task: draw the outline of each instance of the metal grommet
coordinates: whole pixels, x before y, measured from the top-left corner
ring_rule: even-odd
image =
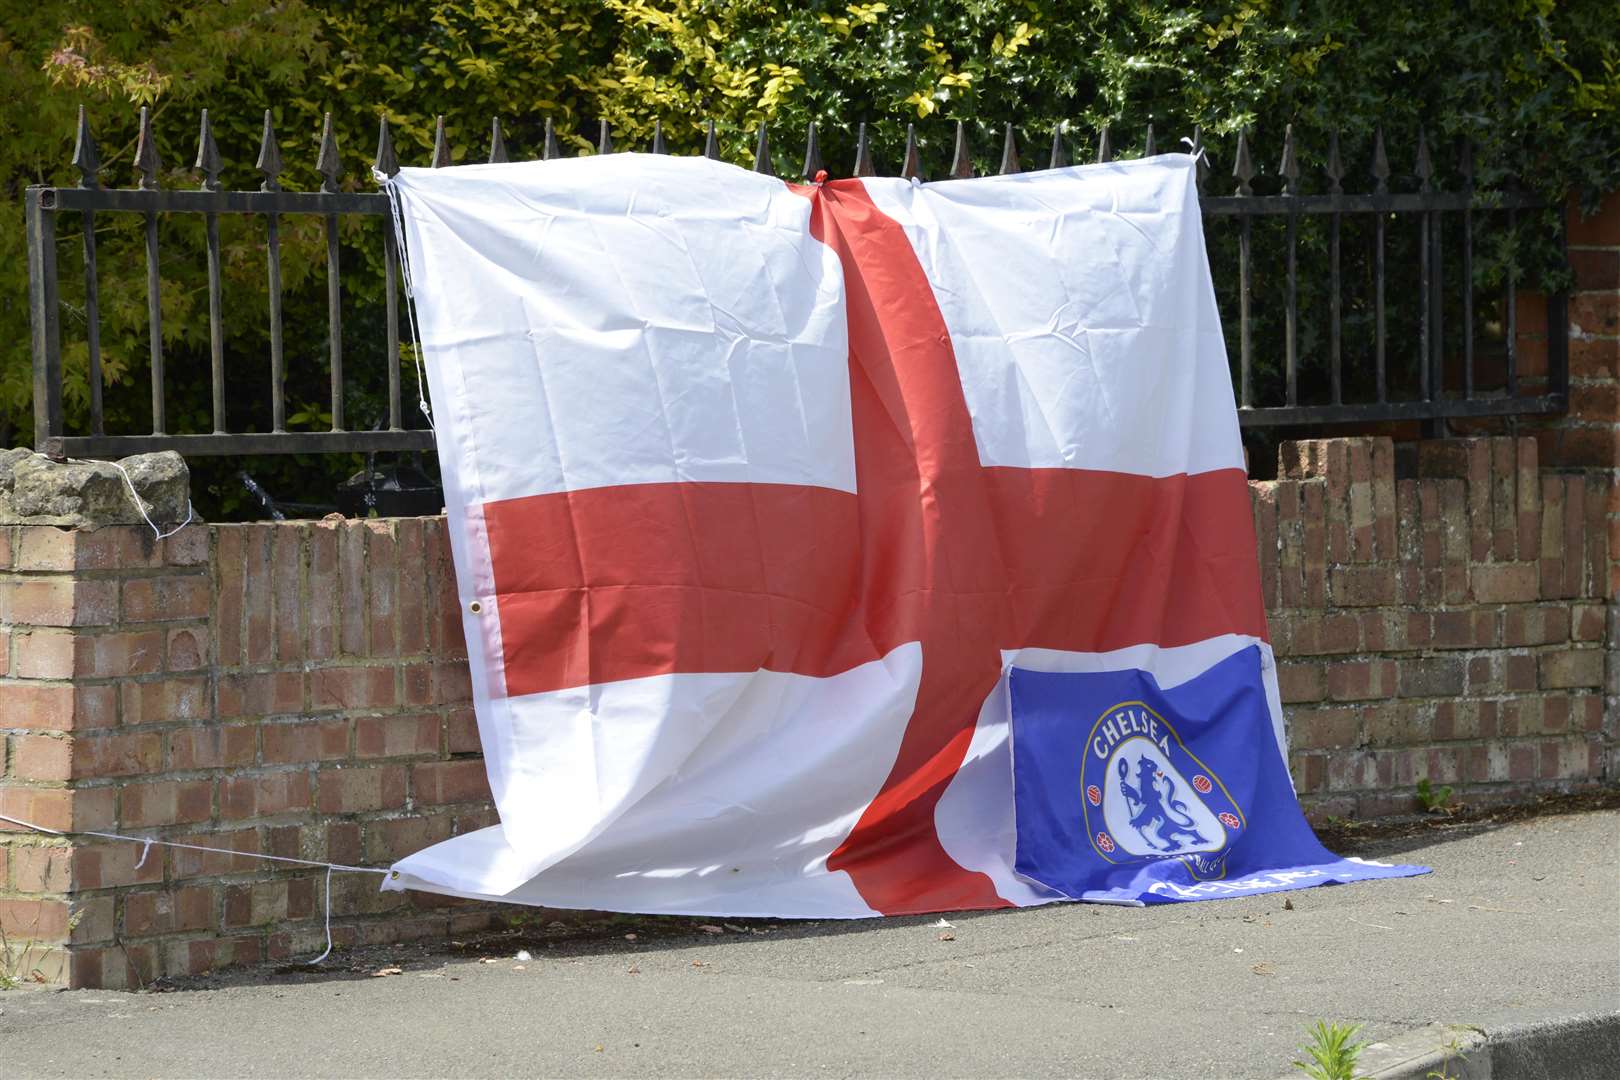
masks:
[[[484,608],[480,601],[474,600],[469,603],[469,609],[472,614],[480,614]]]

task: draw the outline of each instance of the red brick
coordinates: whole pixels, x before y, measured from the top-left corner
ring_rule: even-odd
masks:
[[[303,639],[304,618],[302,600],[303,526],[292,523],[281,523],[272,528],[273,615],[276,656],[281,661],[302,659],[305,653]]]
[[[166,733],[169,769],[177,771],[218,768],[233,768],[254,763],[257,751],[254,726],[244,725],[226,725],[210,723]]]
[[[1361,646],[1360,635],[1361,626],[1359,618],[1353,614],[1302,615],[1293,621],[1292,638],[1292,654],[1299,655],[1343,654],[1357,652]]]
[[[116,687],[76,687],[71,684],[0,680],[0,714],[8,728],[63,731],[108,726],[116,722]]]
[[[1472,569],[1472,586],[1474,598],[1479,603],[1490,604],[1524,602],[1537,599],[1539,591],[1539,579],[1537,563],[1526,562],[1477,565]]]
[[[1345,607],[1377,606],[1395,603],[1398,598],[1399,579],[1394,565],[1371,565],[1335,566],[1330,571],[1331,592],[1333,603]]]
[[[164,636],[160,630],[77,635],[75,639],[75,675],[85,677],[120,677],[153,674],[162,668],[164,653]]]
[[[445,722],[446,751],[451,754],[481,753],[481,742],[475,714],[472,709],[459,709],[448,713]]]
[[[0,570],[10,570],[13,565],[14,551],[17,545],[15,538],[16,532],[15,527],[9,526],[0,526]]]
[[[20,846],[13,849],[11,859],[15,877],[15,891],[23,893],[65,893],[71,890],[73,883],[73,848],[59,844]]]
[[[406,703],[413,705],[449,705],[470,703],[472,699],[470,670],[465,662],[418,665],[406,668],[404,674]]]
[[[204,885],[156,891],[133,891],[123,895],[123,932],[125,936],[134,937],[209,929],[214,925],[214,890]]]
[[[1536,689],[1537,680],[1535,656],[1527,654],[1510,654],[1505,657],[1504,688],[1511,692],[1528,691]]]
[[[75,801],[84,794],[63,788],[29,788],[4,784],[0,789],[0,814],[32,823],[49,829],[66,830],[77,828],[95,828],[111,822],[91,824],[75,819]],[[23,827],[0,821],[0,833],[26,831]]]
[[[317,710],[330,709],[344,710],[394,707],[398,701],[395,677],[396,668],[390,667],[327,667],[315,670],[311,677],[311,691],[312,707]]]
[[[451,803],[486,801],[491,798],[485,766],[481,760],[460,760],[456,761],[424,763],[412,768],[412,792],[417,804],[437,805]]]
[[[276,525],[265,523],[252,526],[244,541],[244,587],[245,591],[244,658],[247,664],[269,663],[272,659],[274,649],[273,628],[273,588],[270,544]]]
[[[68,935],[69,904],[64,900],[55,900],[0,897],[0,925],[7,927],[9,938],[21,941],[65,941]]]
[[[210,549],[210,528],[205,525],[190,525],[164,539],[164,563],[169,566],[180,567],[201,566],[209,563]]]
[[[427,579],[427,555],[423,520],[408,518],[397,521],[397,565],[401,586],[399,590],[398,652],[405,657],[427,653],[428,641],[426,616],[427,600],[423,587]]]
[[[123,619],[127,622],[144,622],[203,619],[209,615],[212,601],[210,580],[203,575],[185,575],[135,579],[123,582]]]
[[[1538,645],[1563,642],[1569,639],[1570,621],[1568,608],[1563,605],[1542,605],[1531,607],[1512,607],[1505,610],[1503,643],[1509,647]]]
[[[213,780],[174,781],[164,780],[158,782],[120,785],[118,791],[120,827],[139,828],[206,821],[213,816]]]
[[[107,580],[77,580],[69,578],[24,578],[0,581],[0,621],[31,626],[76,626],[107,625],[117,621],[118,582]]]
[[[208,832],[175,837],[179,842],[217,850],[201,851],[189,849],[171,849],[170,856],[173,879],[217,876],[230,873],[239,873],[261,869],[263,864],[256,860],[237,853],[257,854],[261,851],[258,831],[251,828],[222,832]]]
[[[1620,379],[1620,338],[1577,338],[1570,341],[1569,356],[1571,375],[1577,379]]]
[[[449,814],[440,813],[433,816],[374,821],[366,823],[364,839],[364,858],[367,863],[390,863],[452,837],[452,820]]]
[[[241,820],[309,809],[311,799],[310,774],[305,770],[232,776],[221,779],[219,787],[220,815],[222,819]]]
[[[211,689],[207,676],[192,676],[137,683],[124,682],[121,689],[123,722],[127,725],[200,721],[210,717]]]
[[[400,764],[359,768],[325,768],[320,770],[317,780],[317,809],[322,813],[350,813],[397,808],[404,805],[406,796],[406,770]]]
[[[1400,697],[1455,697],[1464,691],[1464,669],[1461,660],[1449,658],[1412,658],[1400,660],[1398,664],[1398,692]]]
[[[11,637],[16,653],[15,677],[28,679],[69,679],[74,675],[75,654],[74,635],[71,630],[47,628],[24,631],[12,631]]]
[[[1336,701],[1352,701],[1391,697],[1394,693],[1396,682],[1396,663],[1391,660],[1356,660],[1331,663],[1327,668],[1327,685],[1329,697]]]
[[[73,775],[75,779],[154,774],[160,772],[162,761],[162,737],[155,733],[81,735],[75,737],[73,753]]]
[[[325,660],[338,655],[337,598],[339,578],[338,559],[338,525],[334,522],[317,522],[309,530],[310,563],[309,578],[311,585],[306,603],[308,624],[307,653],[310,659]]]
[[[354,724],[356,756],[362,758],[438,755],[441,723],[436,715],[391,715],[359,718]]]
[[[341,760],[348,756],[348,737],[349,725],[343,721],[323,721],[289,724],[265,724],[260,729],[264,764],[281,764]]]
[[[166,669],[172,672],[194,671],[204,668],[208,662],[208,644],[205,630],[199,627],[171,629],[167,631],[166,644]]]
[[[1540,658],[1540,686],[1545,689],[1584,687],[1600,688],[1603,684],[1604,664],[1604,653],[1597,649],[1586,649],[1544,653]]]
[[[1277,664],[1277,676],[1281,698],[1284,704],[1320,701],[1325,694],[1323,665],[1314,663],[1284,663]],[[476,728],[474,728],[474,739],[476,744]],[[450,752],[457,752],[453,745]]]
[[[66,781],[72,776],[73,742],[66,736],[43,734],[10,736],[10,773],[13,777],[36,781]]]
[[[399,655],[397,633],[399,616],[397,570],[397,548],[393,521],[366,521],[366,582],[369,637],[368,643],[369,655],[383,657]]]
[[[245,593],[245,537],[248,526],[233,525],[219,527],[217,534],[217,557],[215,565],[217,588],[217,610],[213,624],[216,640],[217,662],[227,668],[241,665]]]
[[[365,532],[360,522],[346,522],[339,535],[339,641],[341,653],[352,656],[365,655],[367,642],[365,624],[366,609],[365,592],[366,565],[365,560]]]
[[[247,716],[257,717],[301,713],[304,707],[303,675],[295,671],[231,675],[222,675],[219,680],[218,699],[218,714],[220,718]]]
[[[1583,604],[1575,606],[1572,620],[1574,627],[1573,638],[1578,641],[1601,642],[1604,636],[1605,607],[1600,604]]]
[[[162,882],[164,875],[164,849],[154,847],[142,860],[143,846],[123,841],[109,843],[75,846],[73,850],[73,875],[76,892]],[[108,935],[94,932],[89,939],[98,941]]]
[[[1613,337],[1620,333],[1620,295],[1601,292],[1574,293],[1569,298],[1569,317],[1572,335],[1579,331],[1580,336],[1594,335],[1604,337]]]

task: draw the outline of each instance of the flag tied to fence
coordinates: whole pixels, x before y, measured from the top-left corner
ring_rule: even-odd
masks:
[[[1203,241],[1192,160],[1184,155],[935,184],[876,177],[800,186],[709,160],[634,154],[401,172],[394,181],[432,396],[480,733],[501,824],[453,838],[398,862],[389,886],[544,905],[663,913],[843,917],[1036,904],[1066,897],[1132,903],[1225,896],[1420,871],[1330,856],[1308,830],[1291,789],[1237,421]]]

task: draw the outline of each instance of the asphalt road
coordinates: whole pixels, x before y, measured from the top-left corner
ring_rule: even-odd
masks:
[[[522,941],[500,940],[471,953],[411,947],[348,954],[323,974],[261,972],[190,983],[165,993],[15,991],[0,995],[0,1076],[692,1076],[696,1075],[1270,1077],[1286,1074],[1307,1026],[1317,1018],[1364,1023],[1372,1040],[1408,1037],[1434,1023],[1480,1025],[1620,1007],[1620,813],[1609,809],[1380,843],[1358,853],[1430,864],[1434,875],[1245,899],[1141,909],[1073,905],[951,917],[948,931],[926,918],[850,923],[759,923],[710,935],[688,920],[619,920],[583,930],[535,925]],[[527,963],[511,959],[520,945],[534,953]]]

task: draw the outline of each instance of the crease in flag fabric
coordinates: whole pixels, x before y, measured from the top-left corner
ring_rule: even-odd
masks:
[[[432,401],[479,731],[500,823],[435,845],[395,863],[387,886],[540,905],[659,913],[820,918],[1034,905],[1064,898],[1123,904],[1198,899],[1423,871],[1332,857],[1314,841],[1292,792],[1238,428],[1189,157],[1182,155],[937,184],[874,177],[800,186],[705,159],[623,154],[570,160],[406,170],[393,179]]]

